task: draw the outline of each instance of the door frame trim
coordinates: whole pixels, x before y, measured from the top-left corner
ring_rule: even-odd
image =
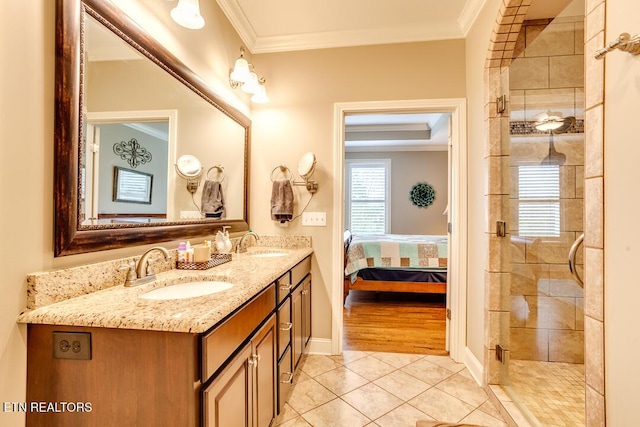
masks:
[[[451,161],[452,197],[449,203],[449,220],[452,224],[449,247],[450,251],[447,298],[447,306],[452,310],[452,316],[447,329],[447,345],[451,358],[457,362],[463,362],[466,343],[467,251],[467,205],[468,201],[467,186],[467,102],[465,98],[448,98],[444,99],[428,99],[381,101],[349,102],[334,104],[334,151],[333,190],[334,220],[332,230],[332,272],[333,282],[331,298],[332,308],[331,354],[337,355],[342,353],[343,320],[343,252],[337,249],[343,247],[344,220],[342,211],[344,192],[344,116],[350,113],[359,113],[392,112],[396,113],[427,112],[446,112],[451,114]]]

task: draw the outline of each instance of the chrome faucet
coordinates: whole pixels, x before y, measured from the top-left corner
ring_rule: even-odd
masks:
[[[161,246],[157,246],[151,248],[144,253],[143,254],[138,261],[137,265],[130,265],[125,286],[135,286],[155,280],[155,274],[151,266],[151,263],[148,257],[155,251],[159,251],[163,253],[165,260],[171,259],[171,255],[167,249]]]
[[[257,242],[260,238],[258,234],[250,230],[251,231],[246,232],[240,239],[236,247],[236,253],[241,253],[241,249],[246,238],[247,238],[252,235],[255,237],[255,238]],[[245,253],[247,249],[245,247],[244,251]]]

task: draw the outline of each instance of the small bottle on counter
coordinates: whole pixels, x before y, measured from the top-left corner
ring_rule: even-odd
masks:
[[[177,255],[177,261],[180,262],[184,263],[188,261],[186,261],[187,253],[186,248],[187,250],[187,243],[185,242],[180,242],[178,246]]]
[[[191,245],[189,241],[187,241],[186,246],[186,262],[189,263],[193,263],[194,261],[194,250],[191,246]]]

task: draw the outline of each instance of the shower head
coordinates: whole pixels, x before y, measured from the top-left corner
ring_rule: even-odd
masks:
[[[549,133],[559,134],[567,132],[575,123],[575,117],[571,116],[563,118],[560,113],[546,112],[548,113],[542,113],[536,116],[535,127],[538,130],[551,132]]]

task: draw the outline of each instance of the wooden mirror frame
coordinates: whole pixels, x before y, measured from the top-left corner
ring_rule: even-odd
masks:
[[[112,3],[101,0],[56,0],[55,79],[54,182],[54,257],[167,241],[199,237],[213,234],[224,225],[230,227],[230,232],[248,231],[249,205],[248,175],[250,150],[251,120],[213,92],[198,76],[148,34]],[[245,129],[244,186],[244,218],[235,220],[203,220],[140,224],[126,224],[80,227],[80,205],[78,196],[81,183],[79,172],[81,142],[83,130],[81,113],[83,106],[82,80],[84,67],[81,59],[84,29],[83,19],[84,11],[111,30],[142,54]]]

